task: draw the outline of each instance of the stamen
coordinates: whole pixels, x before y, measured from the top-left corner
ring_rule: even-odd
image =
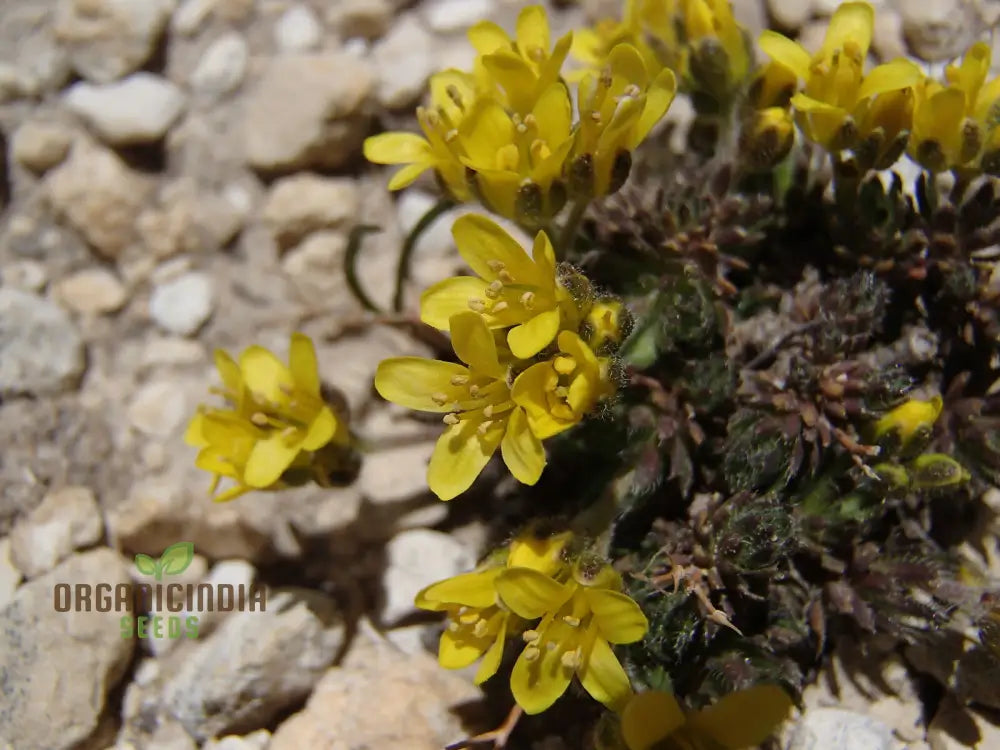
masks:
[[[514,283],[514,278],[509,272],[502,268],[497,272],[499,280],[506,284]]]
[[[457,425],[460,421],[459,417],[454,413],[449,413],[444,415],[443,420],[444,424],[451,426]]]
[[[447,132],[444,136],[444,141],[449,144],[458,138],[459,133],[458,130],[453,128]]]
[[[532,292],[528,291],[521,295],[520,300],[522,306],[529,310],[533,309],[534,305],[535,297],[536,295]]]
[[[627,97],[634,98],[639,96],[641,92],[640,88],[635,84],[629,84],[624,90],[624,95]]]
[[[536,630],[530,629],[525,631],[522,635],[522,637],[525,642],[530,644],[540,639],[540,633]]]
[[[546,53],[543,48],[536,46],[531,48],[527,52],[527,56],[533,61],[537,63],[543,62],[546,58]]]
[[[451,620],[448,624],[447,629],[451,632],[457,632],[461,629],[461,625],[456,620]]]
[[[494,420],[484,420],[477,428],[477,433],[481,436],[485,436],[487,432],[492,425]]]
[[[479,619],[476,623],[473,631],[473,635],[478,638],[482,638],[487,634],[488,630],[488,625],[486,619]]]
[[[469,377],[465,375],[453,375],[450,381],[451,385],[456,386],[462,386],[466,385],[469,381]]]
[[[485,301],[479,298],[470,298],[468,301],[468,306],[472,311],[480,313],[484,313],[486,310],[486,305]]]
[[[291,397],[294,393],[294,387],[286,383],[279,383],[279,389],[285,396]]]
[[[487,265],[490,269],[492,271],[499,274],[505,270],[505,265],[502,261],[495,259],[491,259],[487,261]]]
[[[571,669],[575,669],[579,667],[582,661],[582,649],[578,647],[575,651],[571,652],[562,653],[560,660],[563,666]]]
[[[559,397],[564,399],[568,398],[569,392],[568,387],[564,386],[558,386],[554,389],[554,393]]]
[[[595,110],[590,113],[590,119],[596,124],[601,124],[601,113]]]
[[[527,646],[522,655],[525,660],[529,662],[537,660],[540,655],[540,651],[537,647],[533,646]]]
[[[485,293],[486,296],[491,299],[497,299],[503,290],[503,281],[495,280],[487,286]]]
[[[267,416],[261,412],[256,412],[251,415],[250,420],[253,424],[259,427],[264,427],[269,426],[270,422]]]
[[[470,394],[473,398],[478,398],[480,394],[480,386],[476,384],[471,384],[468,389]]]
[[[493,305],[491,310],[491,314],[495,315],[509,308],[509,304],[505,301],[500,301]]]
[[[566,624],[575,628],[580,626],[581,620],[576,617],[568,615],[562,616],[562,621]]]
[[[459,616],[459,620],[462,624],[469,625],[473,625],[480,621],[481,621],[478,611],[471,611],[466,613]]]
[[[447,395],[443,393],[438,392],[432,394],[431,397],[432,401],[441,406],[445,405],[449,400]]]
[[[494,404],[490,404],[483,408],[483,413],[486,418],[492,418],[494,411]]]

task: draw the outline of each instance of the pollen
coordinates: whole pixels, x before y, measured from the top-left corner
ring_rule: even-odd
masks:
[[[487,297],[491,299],[497,299],[503,291],[503,281],[495,280],[489,284],[484,292]]]
[[[535,646],[527,646],[523,653],[523,657],[526,661],[531,662],[537,660],[540,655],[540,650]]]
[[[494,424],[493,420],[484,420],[477,428],[477,433],[481,436],[485,436],[490,427]]]
[[[449,413],[443,416],[442,422],[447,425],[452,426],[457,425],[460,421],[459,417],[454,413]]]
[[[453,375],[450,380],[451,385],[456,386],[462,386],[466,385],[469,381],[469,377],[465,375]]]
[[[563,666],[567,668],[574,669],[578,668],[582,662],[582,650],[578,647],[575,651],[563,653],[560,658],[560,661]]]
[[[568,615],[562,616],[562,621],[566,624],[575,628],[580,626],[581,620],[576,617]]]
[[[523,293],[520,298],[520,302],[522,306],[529,310],[533,309],[536,295],[532,292],[528,291]]]
[[[449,400],[447,395],[440,392],[431,394],[431,400],[440,406],[444,406]]]
[[[468,306],[471,310],[475,312],[482,313],[486,312],[486,304],[484,300],[479,298],[470,298],[468,301]]]
[[[522,638],[526,643],[531,644],[539,640],[540,639],[540,635],[538,631],[533,629],[528,629],[522,634]]]

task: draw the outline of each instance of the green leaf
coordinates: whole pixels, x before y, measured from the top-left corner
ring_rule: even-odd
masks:
[[[141,574],[146,575],[156,575],[157,561],[153,558],[147,555],[139,553],[135,555],[134,559],[136,567]]]
[[[159,563],[162,572],[167,575],[177,575],[183,572],[192,563],[194,552],[194,545],[190,542],[179,542],[166,548],[160,558]]]

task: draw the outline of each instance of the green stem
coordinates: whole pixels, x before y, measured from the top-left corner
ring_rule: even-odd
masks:
[[[456,204],[449,198],[442,198],[423,215],[407,236],[402,247],[398,263],[395,284],[395,290],[393,300],[393,311],[398,313],[402,311],[404,285],[409,276],[409,269],[411,257],[419,239],[435,220]]]
[[[374,303],[364,290],[357,275],[356,263],[363,239],[366,234],[382,231],[380,226],[360,224],[353,228],[350,234],[344,258],[344,267],[345,277],[349,288],[354,295],[364,308],[372,312],[381,313],[381,309]]]
[[[572,245],[588,205],[587,201],[576,201],[572,205],[565,224],[559,234],[557,242],[555,246],[556,256],[558,260],[565,260]]]

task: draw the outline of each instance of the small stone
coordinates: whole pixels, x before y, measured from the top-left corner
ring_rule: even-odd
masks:
[[[196,93],[214,96],[219,96],[233,91],[239,87],[243,81],[249,60],[249,48],[243,36],[236,31],[225,33],[217,39],[205,50],[190,77],[190,85]]]
[[[328,10],[328,20],[337,31],[342,39],[360,38],[369,40],[379,38],[384,35],[392,22],[394,10],[387,0],[341,0]]]
[[[11,541],[9,537],[2,537],[0,541],[0,610],[4,609],[13,597],[23,577],[22,572],[14,565],[11,555]]]
[[[149,308],[151,317],[155,323],[167,332],[187,336],[194,335],[211,316],[214,304],[212,279],[206,273],[190,272],[155,287],[150,298]]]
[[[186,36],[192,36],[201,28],[211,14],[216,4],[216,0],[183,0],[172,16],[170,22],[171,31]]]
[[[230,201],[218,193],[205,191],[192,178],[182,178],[163,187],[157,205],[144,209],[136,221],[136,228],[145,247],[158,258],[164,258],[183,253],[188,254],[214,252],[231,242],[242,228],[245,217]]]
[[[792,732],[787,750],[893,750],[894,742],[891,729],[883,723],[863,714],[836,708],[815,708],[807,711],[797,722]]]
[[[424,16],[430,29],[436,32],[443,33],[463,32],[477,22],[488,17],[493,9],[491,0],[434,0],[424,5]]]
[[[322,28],[314,11],[308,6],[301,4],[296,4],[283,13],[276,23],[274,31],[275,42],[280,52],[285,53],[300,53],[309,51],[319,47],[322,37]]]
[[[166,366],[189,365],[204,362],[206,357],[205,349],[200,342],[182,338],[154,336],[150,336],[144,347],[140,360],[141,367],[156,368]]]
[[[476,561],[474,553],[448,534],[427,529],[411,529],[400,533],[393,537],[386,546],[387,565],[383,580],[385,603],[381,613],[382,622],[389,625],[414,610],[413,598],[421,589],[434,582],[466,572],[473,567]]]
[[[284,709],[304,699],[332,662],[344,640],[344,624],[332,600],[316,592],[300,590],[274,590],[267,592],[266,611],[244,611],[231,613],[211,636],[200,642],[186,657],[165,688],[164,698],[167,711],[182,724],[189,733],[200,741],[226,733],[245,733],[262,728]]]
[[[410,15],[395,24],[390,32],[373,47],[373,55],[378,73],[377,96],[379,103],[391,110],[410,106],[423,94],[427,81],[435,68],[432,38],[415,16]]]
[[[103,537],[103,520],[93,491],[85,487],[71,486],[50,492],[32,512],[15,524],[10,537],[12,561],[29,578],[34,578],[50,570],[76,550],[95,544]]]
[[[73,388],[82,374],[85,366],[84,349],[80,335],[66,312],[53,302],[23,291],[5,287],[0,289],[0,396],[20,394],[49,395]]]
[[[151,57],[173,8],[174,0],[60,0],[55,13],[55,34],[68,51],[72,65],[83,78],[98,83],[108,83],[138,69]]]
[[[115,146],[124,146],[156,142],[163,138],[169,128],[180,117],[185,105],[185,97],[178,87],[160,76],[140,71],[118,82],[97,85],[84,82],[75,83],[62,98],[68,108],[87,122],[105,142]]]
[[[21,586],[10,603],[0,611],[0,673],[3,677],[3,700],[0,704],[0,737],[17,742],[17,747],[26,749],[69,750],[79,747],[98,727],[107,695],[124,675],[131,660],[135,640],[121,637],[120,620],[123,614],[115,610],[98,612],[92,595],[90,611],[55,611],[53,595],[56,584],[72,582],[77,592],[82,586],[95,593],[98,584],[113,587],[129,583],[128,572],[120,556],[106,547],[92,551],[75,555],[48,573]]]
[[[146,747],[150,750],[198,750],[198,745],[187,733],[181,725],[174,721],[160,720]]]
[[[787,30],[797,30],[808,21],[812,14],[811,2],[804,0],[767,0],[767,8],[770,15],[779,28]]]
[[[121,309],[127,298],[126,291],[123,285],[114,274],[104,268],[92,268],[79,271],[56,283],[55,288],[55,296],[64,304],[77,313],[88,315],[106,314]]]
[[[310,234],[282,257],[282,269],[288,275],[298,294],[305,303],[316,308],[328,310],[332,314],[336,311],[356,311],[358,306],[348,292],[343,271],[343,262],[347,244],[347,235],[336,231],[322,230]]]
[[[366,63],[346,53],[278,56],[269,63],[256,87],[249,95],[244,118],[244,145],[247,162],[256,169],[267,172],[279,172],[311,167],[334,169],[341,167],[356,156],[368,131],[370,118],[366,105],[374,83],[373,73]]]
[[[912,52],[927,62],[939,62],[959,57],[972,42],[979,28],[973,4],[962,0],[922,0],[918,2],[898,2],[897,7],[902,19],[903,32]]]
[[[186,420],[189,411],[186,395],[174,380],[163,380],[144,384],[134,395],[128,407],[128,415],[131,425],[140,432],[151,437],[170,438]]]
[[[148,179],[132,171],[112,151],[79,142],[72,150],[68,159],[46,175],[45,182],[46,196],[56,215],[74,228],[98,254],[107,259],[115,259],[136,240],[135,219],[152,191],[152,185]]]
[[[16,162],[36,173],[42,173],[61,163],[68,154],[72,139],[71,129],[57,123],[34,121],[27,121],[14,132],[11,143],[11,155]]]
[[[281,724],[274,733],[268,750],[339,750],[343,748],[405,748],[409,750],[438,750],[466,734],[457,712],[449,709],[481,700],[481,693],[467,678],[440,668],[437,660],[424,653],[406,654],[373,631],[370,624],[363,622],[342,664],[327,671],[311,695],[304,709]]]
[[[0,272],[0,279],[3,285],[30,292],[38,292],[42,290],[48,281],[48,274],[44,264],[31,260],[20,260],[5,265]]]
[[[435,442],[426,442],[373,452],[365,457],[358,482],[364,495],[375,503],[390,503],[403,500],[427,493],[426,470]]]
[[[262,221],[270,230],[281,248],[286,249],[296,244],[309,234],[317,230],[341,228],[357,218],[360,207],[358,191],[354,181],[344,178],[327,178],[309,174],[302,174],[279,179],[272,187],[267,197],[262,213]]]

